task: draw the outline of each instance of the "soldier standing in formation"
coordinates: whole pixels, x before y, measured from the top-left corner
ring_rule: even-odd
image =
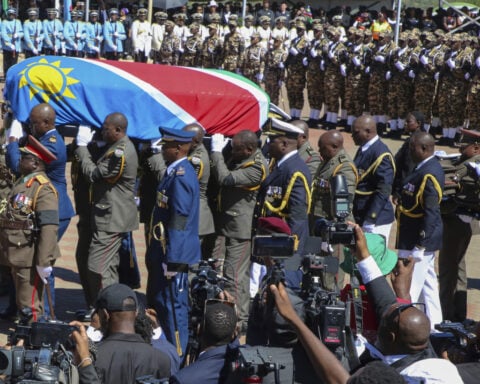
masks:
[[[3,57],[3,68],[5,77],[9,68],[17,63],[19,55],[22,49],[22,39],[24,35],[23,28],[21,22],[16,18],[17,14],[17,10],[10,7],[7,11],[7,20],[2,21],[1,25],[1,29]]]
[[[149,57],[150,52],[151,48],[151,42],[152,38],[151,33],[151,27],[150,23],[146,20],[148,12],[146,8],[140,8],[137,12],[138,18],[132,23],[131,32],[132,44],[134,55],[134,61],[139,62],[146,63]]]
[[[165,23],[165,32],[162,43],[160,48],[159,57],[159,63],[166,65],[178,65],[179,58],[181,47],[181,41],[179,37],[173,32],[175,24],[171,21],[167,20]]]
[[[127,39],[126,32],[123,23],[118,20],[119,13],[117,8],[113,8],[109,10],[109,20],[104,23],[103,33],[104,39],[104,47],[105,55],[106,59],[111,60],[119,60],[123,53],[123,41]]]
[[[61,21],[57,19],[57,10],[54,8],[47,8],[47,19],[43,23],[44,36],[43,47],[43,53],[47,55],[59,55],[61,52],[61,43],[63,39],[63,25]],[[98,17],[98,11],[91,11],[96,12]]]
[[[42,52],[42,47],[44,35],[42,22],[38,18],[38,10],[35,8],[30,8],[27,12],[29,18],[25,21],[23,26],[24,34],[24,52],[26,58],[37,56]]]
[[[265,74],[264,78],[265,86],[265,90],[270,97],[270,102],[278,106],[280,91],[285,81],[285,64],[288,54],[282,46],[284,41],[279,37],[275,37],[272,50],[267,51],[265,58]]]
[[[264,81],[265,63],[266,54],[267,50],[260,44],[260,36],[257,31],[251,35],[251,43],[249,47],[245,51],[241,71],[244,76],[253,82],[259,84]]]
[[[91,11],[89,21],[86,26],[87,39],[86,42],[86,51],[87,57],[92,58],[100,58],[101,54],[101,49],[103,38],[103,29],[102,25],[98,21],[98,11]]]
[[[234,20],[230,20],[228,26],[230,30],[225,36],[223,47],[223,69],[233,72],[240,73],[240,70],[242,63],[243,54],[245,49],[245,45],[244,40],[242,36],[237,30],[237,22]]]

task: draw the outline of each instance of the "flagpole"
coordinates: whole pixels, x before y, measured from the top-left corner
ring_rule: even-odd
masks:
[[[148,21],[151,25],[152,20],[153,4],[153,0],[148,0]]]

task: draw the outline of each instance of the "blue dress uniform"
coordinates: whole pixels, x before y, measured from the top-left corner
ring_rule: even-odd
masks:
[[[123,52],[123,45],[122,41],[127,39],[125,30],[123,25],[120,21],[114,20],[109,20],[104,23],[103,31],[104,41],[104,48],[105,54],[107,59],[112,60],[118,60]],[[109,12],[110,16],[117,14],[118,16],[118,9],[111,9]]]
[[[201,257],[200,243],[198,235],[199,219],[199,187],[196,172],[186,157],[171,163],[157,189],[157,201],[152,216],[150,237],[146,257],[146,261],[148,272],[147,295],[147,301],[149,305],[153,305],[159,315],[160,324],[168,340],[177,347],[179,355],[186,350],[188,339],[188,314],[189,310],[188,299],[188,273],[180,272],[172,277],[167,277],[163,269],[165,264],[176,263],[192,265],[198,263]],[[194,133],[176,130],[161,129],[164,142],[168,140],[183,143],[191,141]],[[179,333],[179,341],[176,337],[176,327]]]
[[[99,12],[95,11],[90,12],[90,17],[96,19],[86,24],[87,40],[85,50],[88,58],[100,58],[101,53],[102,49],[103,33],[103,27],[100,23],[95,20],[98,18],[98,13]]]
[[[392,190],[395,172],[395,168],[394,159],[388,147],[379,139],[363,152],[361,146],[354,159],[355,166],[357,167],[359,178],[354,199],[353,212],[355,221],[359,224],[372,223],[376,226],[391,224],[394,220],[394,215],[393,208],[389,200]]]
[[[43,21],[44,38],[43,43],[43,50],[46,55],[58,55],[61,50],[61,42],[63,39],[63,32],[64,28],[62,22],[58,19],[54,18],[52,19],[47,19]],[[56,9],[48,9],[47,12],[50,15],[56,15],[57,13]]]
[[[84,22],[80,20],[84,13],[80,11],[72,11],[71,15],[74,21],[66,21],[64,27],[64,32],[65,44],[66,52],[67,56],[74,57],[83,57],[83,53],[85,42],[87,38],[86,28]]]
[[[28,9],[28,14],[31,19],[25,21],[23,26],[24,34],[24,47],[25,57],[27,58],[39,55],[41,53],[44,36],[43,25],[41,21],[37,19],[38,13],[36,9]]]
[[[7,10],[7,15],[8,19],[3,21],[1,25],[1,36],[3,55],[3,70],[5,77],[9,68],[17,63],[19,54],[22,50],[22,39],[24,35],[21,22],[15,18],[17,14],[16,9],[11,8]]]

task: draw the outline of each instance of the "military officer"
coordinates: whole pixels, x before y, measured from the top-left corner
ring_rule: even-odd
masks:
[[[167,340],[177,346],[177,352],[181,357],[186,349],[188,338],[188,313],[189,309],[188,300],[188,265],[199,263],[201,255],[198,233],[199,217],[199,186],[195,172],[187,157],[194,133],[187,131],[161,128],[162,140],[162,152],[167,168],[165,175],[157,189],[157,201],[153,212],[151,234],[146,256],[146,263],[148,271],[147,296],[148,305],[152,306],[162,315],[159,319]],[[185,268],[173,268],[180,264]]]
[[[439,278],[440,300],[444,319],[454,322],[463,322],[467,316],[467,278],[465,257],[475,226],[478,230],[480,216],[478,187],[479,179],[477,170],[480,163],[480,135],[478,131],[461,129],[460,151],[461,155],[453,164],[455,168],[455,173],[451,179],[445,180],[446,184],[454,183],[457,188],[456,194],[447,202],[453,202],[453,207],[449,211],[442,215],[443,227],[442,244],[439,255]]]
[[[103,26],[98,22],[99,12],[94,10],[90,12],[90,16],[89,21],[86,25],[87,39],[85,48],[86,54],[88,58],[100,58],[102,49],[103,35]]]
[[[285,64],[288,54],[282,46],[282,39],[278,37],[274,38],[273,49],[268,51],[265,58],[265,75],[264,79],[265,83],[265,90],[270,97],[270,102],[278,106],[280,90],[284,83],[285,79]]]
[[[359,148],[354,160],[359,176],[353,207],[354,220],[362,226],[364,231],[383,235],[388,241],[392,224],[394,220],[394,214],[390,199],[395,171],[395,165],[393,156],[388,148],[380,139],[377,133],[374,117],[365,115],[355,119],[352,129],[352,137],[354,142]]]
[[[45,173],[45,165],[55,160],[55,156],[37,140],[29,135],[27,144],[22,149],[19,167],[20,177],[13,186],[8,196],[6,208],[0,215],[0,239],[7,264],[11,267],[16,291],[16,301],[18,309],[31,308],[33,316],[33,321],[37,321],[43,314],[43,284],[47,284],[47,278],[51,273],[53,264],[60,255],[57,239],[58,223],[58,203],[56,190]]]
[[[260,35],[256,32],[251,35],[251,43],[249,47],[245,50],[244,55],[242,62],[242,69],[241,71],[244,76],[253,82],[259,84],[264,81],[265,62],[265,58],[267,50],[260,45]]]
[[[83,57],[84,46],[87,36],[85,24],[82,20],[83,16],[83,11],[72,11],[71,14],[72,21],[66,21],[64,27],[64,32],[65,44],[66,52],[67,56],[74,57]]]
[[[253,132],[245,130],[236,134],[232,140],[232,157],[226,161],[221,151],[228,141],[222,135],[217,134],[212,137],[212,168],[220,187],[216,217],[216,226],[219,234],[213,255],[218,258],[225,254],[224,275],[229,278],[225,288],[233,295],[239,310],[240,332],[245,333],[247,326],[250,294],[249,285],[249,278],[253,213],[259,188],[267,173],[266,163],[258,146],[258,139]]]
[[[150,54],[152,37],[151,32],[151,27],[150,23],[147,19],[148,13],[147,9],[141,7],[137,12],[138,17],[132,24],[131,30],[130,30],[134,55],[134,61],[146,63]]]
[[[222,43],[217,33],[218,25],[216,24],[211,24],[208,26],[209,30],[209,36],[205,40],[202,45],[201,64],[203,68],[217,68],[221,66],[222,47]]]
[[[321,161],[319,153],[313,149],[309,142],[309,128],[306,122],[302,120],[295,120],[290,123],[299,128],[303,131],[303,134],[299,134],[297,141],[297,147],[299,156],[304,160],[307,165],[310,172],[311,177],[313,178]]]
[[[160,63],[160,50],[163,39],[165,32],[165,23],[167,19],[168,15],[164,12],[159,12],[154,13],[155,20],[152,24],[152,30],[151,28],[152,37],[151,46],[152,50],[151,52],[154,65]]]
[[[229,20],[229,24],[230,32],[225,35],[223,47],[223,69],[228,71],[240,73],[240,69],[242,65],[242,59],[243,53],[245,49],[245,45],[244,40],[242,36],[237,30],[237,22],[234,20]]]
[[[3,20],[1,24],[1,36],[3,55],[3,72],[5,77],[9,68],[17,63],[19,54],[22,50],[22,39],[24,35],[23,28],[21,22],[16,18],[17,14],[17,10],[13,8],[9,8],[7,11],[7,20]]]
[[[349,193],[350,213],[353,207],[353,203],[358,176],[358,172],[354,163],[346,153],[343,146],[343,137],[338,131],[329,131],[320,136],[318,143],[320,154],[322,161],[312,179],[312,207],[309,215],[310,221],[310,233],[313,234],[315,219],[324,218],[331,220],[335,219],[332,209],[332,198],[330,188],[331,179],[337,175],[344,175],[346,179]],[[351,214],[350,218],[353,222],[353,217]]]
[[[200,25],[196,23],[192,23],[190,26],[190,34],[183,45],[183,52],[180,58],[179,65],[190,67],[197,67],[199,64],[201,55],[202,47],[203,42],[199,32]]]
[[[179,56],[181,48],[181,41],[179,37],[173,33],[175,24],[172,21],[168,20],[165,23],[165,32],[162,43],[160,48],[159,57],[160,58],[159,63],[166,65],[178,65]]]
[[[250,46],[252,33],[253,34],[255,31],[255,27],[253,26],[253,22],[254,18],[252,14],[245,16],[244,22],[244,26],[240,27],[240,32],[245,42],[245,47],[247,48]]]
[[[297,236],[298,240],[297,254],[302,255],[304,244],[308,235],[308,213],[310,209],[311,197],[310,189],[311,181],[310,171],[299,155],[297,148],[299,135],[304,133],[301,129],[291,124],[272,119],[272,128],[265,133],[271,138],[268,145],[268,152],[271,158],[275,159],[276,163],[271,173],[262,183],[258,198],[258,217],[262,216],[266,217],[271,216],[279,217],[285,220],[292,230],[292,234]],[[292,263],[297,262],[293,259]]]
[[[44,38],[43,45],[43,53],[47,55],[59,55],[61,48],[61,42],[63,38],[63,25],[61,21],[57,17],[57,10],[54,8],[47,8],[47,16],[48,18],[43,21]]]
[[[108,146],[102,156],[95,163],[86,145],[92,140],[93,133],[88,126],[80,126],[76,141],[78,147],[75,152],[82,173],[92,184],[91,202],[92,210],[92,223],[93,235],[88,254],[88,286],[85,293],[88,307],[93,307],[98,292],[101,288],[118,282],[119,252],[122,241],[130,232],[138,228],[137,208],[135,201],[135,186],[138,164],[138,158],[134,147],[126,134],[128,122],[124,115],[117,112],[109,115],[105,118],[102,128],[102,137]]]
[[[24,47],[25,57],[28,58],[34,56],[38,56],[42,51],[42,47],[44,35],[42,22],[38,18],[38,10],[35,8],[31,8],[27,10],[28,18],[24,23],[23,27],[24,33]]]
[[[105,58],[109,60],[119,60],[123,53],[123,41],[127,39],[126,32],[123,23],[118,20],[119,13],[117,8],[113,8],[109,10],[109,20],[105,21],[103,29],[104,43]]]
[[[188,159],[196,172],[199,184],[200,194],[199,223],[199,237],[202,243],[204,237],[215,232],[214,222],[212,213],[208,203],[207,192],[207,185],[208,187],[211,172],[210,167],[210,161],[208,153],[203,143],[203,141],[205,130],[199,125],[195,123],[187,125],[183,129],[183,131],[192,132],[196,135],[193,137],[191,147],[188,155]],[[205,255],[207,259],[209,255]]]
[[[430,320],[432,328],[442,321],[442,314],[435,265],[435,252],[441,248],[443,227],[440,212],[440,203],[442,198],[444,183],[444,172],[434,154],[434,138],[427,133],[419,131],[412,135],[410,143],[410,155],[416,166],[412,173],[403,179],[401,195],[397,209],[397,245],[399,258],[408,258],[411,254],[415,260],[410,293],[412,302],[421,301],[425,303],[426,313]]]

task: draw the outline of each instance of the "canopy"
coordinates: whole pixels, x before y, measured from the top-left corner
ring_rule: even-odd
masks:
[[[184,125],[196,122],[202,125],[209,134],[220,133],[231,136],[243,129],[258,131],[266,121],[269,107],[269,99],[267,94],[255,84],[240,76],[225,71],[125,62],[82,59],[65,57],[43,56],[28,59],[10,68],[7,74],[5,92],[5,100],[10,103],[15,117],[22,122],[27,122],[32,106],[45,102],[53,106],[57,114],[56,124],[84,124],[100,128],[105,117],[112,112],[122,112],[128,119],[128,135],[140,139],[154,139],[160,136],[158,127],[181,129]]]

